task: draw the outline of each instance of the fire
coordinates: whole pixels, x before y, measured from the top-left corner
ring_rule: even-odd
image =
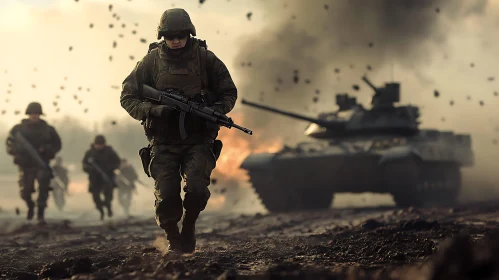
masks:
[[[219,135],[219,139],[223,142],[224,146],[221,154],[217,162],[215,173],[220,175],[225,179],[231,179],[239,181],[244,181],[248,180],[246,172],[239,168],[245,158],[252,153],[277,152],[282,146],[282,139],[276,139],[263,142],[259,140],[258,133],[257,131],[252,137],[242,133],[236,129],[225,129],[221,128]],[[236,123],[242,123],[243,117],[242,113],[239,112],[235,112],[231,114]]]

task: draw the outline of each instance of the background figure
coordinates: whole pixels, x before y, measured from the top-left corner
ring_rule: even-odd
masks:
[[[29,104],[25,113],[30,117],[27,119],[23,119],[20,124],[14,126],[10,132],[6,142],[7,152],[14,157],[14,163],[19,166],[19,181],[21,198],[26,202],[28,208],[27,219],[31,220],[34,215],[35,202],[32,199],[32,195],[35,191],[35,179],[38,183],[38,197],[36,205],[38,206],[37,218],[39,222],[44,223],[44,213],[47,203],[50,188],[49,184],[52,175],[47,167],[50,160],[54,158],[55,154],[61,150],[61,140],[56,130],[45,121],[39,118],[43,114],[41,104],[34,102]],[[35,157],[38,157],[42,162],[37,161]],[[31,149],[35,155],[29,153]],[[23,143],[24,138],[27,142]]]
[[[86,153],[83,159],[83,168],[84,172],[88,173],[89,181],[89,191],[92,195],[96,207],[99,211],[101,216],[102,221],[104,218],[104,212],[103,208],[106,207],[108,212],[108,217],[112,217],[113,214],[111,206],[113,195],[113,190],[116,185],[114,180],[115,178],[114,170],[120,167],[120,158],[111,146],[106,145],[106,141],[104,135],[96,135],[94,142]],[[102,200],[102,195],[104,196],[104,200]]]
[[[138,176],[133,166],[127,162],[125,158],[121,159],[121,164],[119,169],[116,173],[117,177],[118,193],[118,197],[120,205],[122,206],[126,215],[130,216],[129,208],[131,204],[132,195],[136,190],[136,186],[134,182],[138,180]]]
[[[55,157],[55,163],[52,167],[54,177],[52,180],[50,185],[53,191],[53,195],[54,201],[58,209],[62,210],[65,204],[65,195],[67,194],[69,182],[68,169],[63,166],[61,157]]]

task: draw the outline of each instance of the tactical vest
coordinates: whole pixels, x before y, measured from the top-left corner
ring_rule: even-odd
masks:
[[[211,104],[208,92],[207,55],[207,49],[206,42],[192,38],[190,44],[190,50],[185,54],[178,58],[173,57],[168,55],[164,42],[150,44],[149,53],[156,48],[155,52],[154,65],[153,77],[154,87],[159,90],[174,89],[181,89],[185,97],[208,106]],[[198,142],[206,142],[207,139],[216,137],[218,129],[207,125],[205,120],[188,114],[185,123],[185,128],[188,134],[188,138],[182,142],[179,129],[179,121],[180,113],[175,111],[170,113],[162,119],[156,118],[151,116],[146,122],[148,139],[156,143],[168,144],[179,143],[183,143],[188,144]]]
[[[41,120],[37,123],[32,123],[27,119],[22,121],[19,127],[19,130],[29,143],[36,149],[40,148],[47,144],[50,144],[51,138],[50,131],[50,127],[45,121]]]

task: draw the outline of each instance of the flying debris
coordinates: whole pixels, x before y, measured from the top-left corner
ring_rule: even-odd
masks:
[[[127,25],[123,23],[122,26],[122,28],[125,28],[126,26]]]
[[[355,84],[355,85],[352,86],[353,90],[358,91],[360,90],[360,86]]]
[[[90,23],[89,27],[92,28],[94,27],[94,24],[92,23]]]
[[[275,92],[279,92],[279,87],[276,87],[274,88]]]
[[[125,36],[123,34],[119,34],[118,36],[119,38],[123,38]]]
[[[78,98],[78,96],[77,95],[73,95],[74,99],[77,100]]]
[[[248,12],[246,16],[248,20],[251,20],[252,14],[252,12]]]
[[[66,88],[64,86],[60,86],[60,89],[63,90]]]
[[[491,76],[492,77],[488,77],[488,81],[494,81],[495,79],[495,77]]]
[[[72,51],[73,49],[73,47],[71,46],[69,46],[69,51]]]
[[[130,60],[134,60],[134,56],[131,55],[129,56]]]
[[[434,93],[434,97],[438,98],[440,95],[439,91],[437,90],[435,90]]]
[[[78,91],[81,91],[82,89],[81,85],[79,88],[78,86]]]
[[[329,7],[326,3],[324,6],[325,11],[326,10],[330,9],[329,8]]]
[[[492,143],[495,145],[497,145],[498,142],[497,139],[493,139]]]
[[[111,120],[111,125],[113,125],[113,126],[117,124],[117,123],[114,119],[112,122]]]
[[[366,67],[368,71],[371,71],[372,69],[373,68],[369,65],[366,66],[368,67]]]
[[[211,184],[214,185],[217,183],[217,179],[216,178],[212,178],[211,180]]]
[[[369,42],[368,45],[369,48],[371,48],[375,45],[374,44],[373,42]]]
[[[110,12],[111,10],[112,12],[113,6],[111,3],[108,8]]]
[[[111,56],[109,56],[109,61],[112,61],[113,59],[113,57]]]
[[[113,48],[116,48],[117,46],[117,42],[115,41],[113,41]]]
[[[142,43],[147,43],[147,40],[143,38],[141,38],[140,41]]]
[[[3,116],[6,112],[6,110],[2,110],[1,113]]]
[[[20,213],[20,210],[17,206],[15,209],[16,216],[17,214],[19,217]],[[75,2],[78,2],[78,0],[75,0]]]
[[[313,98],[313,102],[316,103],[318,102],[319,98],[317,96]]]
[[[320,94],[320,90],[318,89],[316,89],[315,92],[316,94]]]
[[[132,33],[134,35],[138,32],[135,30],[133,30]]]
[[[440,13],[440,8],[437,7],[435,10],[436,13]]]
[[[57,106],[58,102],[54,101],[52,104],[55,106]]]
[[[36,88],[36,85],[34,84],[32,84],[32,88]]]
[[[340,73],[340,69],[339,68],[335,68],[334,71],[336,73]]]
[[[90,88],[87,88],[86,91],[89,92],[90,92]]]
[[[78,103],[79,104],[81,105],[82,104],[82,100],[79,100]]]
[[[16,115],[20,114],[20,112],[21,111],[17,110],[15,111],[14,112],[15,116]]]
[[[312,82],[308,79],[306,79],[304,80],[306,84],[310,84]]]
[[[476,65],[474,63],[470,63],[470,67],[472,68]]]
[[[446,118],[445,120],[445,117],[443,117],[441,118],[442,122],[445,122]]]
[[[453,106],[454,105],[454,101],[452,99],[450,102],[450,106]]]
[[[496,91],[492,94],[494,94],[494,96],[498,96],[498,92]]]
[[[60,110],[60,108],[56,108],[56,112],[59,112]]]
[[[113,24],[109,24],[109,28],[113,28],[115,26]]]
[[[483,101],[479,101],[480,106],[483,106],[484,104],[484,102]]]
[[[137,27],[139,24],[138,23],[134,23],[135,26]]]
[[[84,109],[84,113],[87,113],[88,111],[88,109]]]

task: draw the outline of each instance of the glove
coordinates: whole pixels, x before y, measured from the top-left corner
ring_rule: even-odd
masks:
[[[167,113],[175,110],[172,106],[166,105],[152,105],[149,112],[152,115],[156,117],[162,117],[166,115],[167,115]]]
[[[223,106],[219,104],[215,105],[213,105],[208,108],[210,108],[216,112],[221,114],[225,114],[223,112]]]

